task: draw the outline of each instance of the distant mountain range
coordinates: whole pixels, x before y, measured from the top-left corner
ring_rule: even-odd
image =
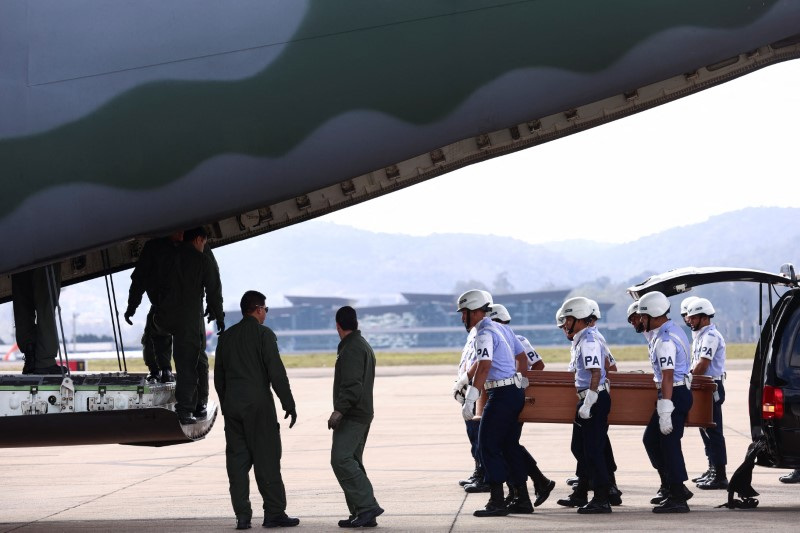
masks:
[[[320,221],[311,221],[215,250],[221,271],[226,309],[236,309],[242,292],[254,288],[268,295],[268,306],[288,305],[283,295],[349,297],[364,305],[399,302],[401,292],[456,293],[459,282],[477,281],[493,290],[499,278],[514,292],[572,288],[597,299],[619,303],[607,319],[624,321],[624,312],[630,299],[623,290],[654,273],[685,266],[727,266],[777,271],[781,264],[789,261],[800,267],[800,208],[749,208],[709,218],[705,223],[678,227],[625,244],[607,244],[576,240],[534,245],[510,238],[464,234],[436,234],[425,237],[370,232]],[[111,333],[104,282],[97,280],[65,289],[62,300],[64,326],[70,339],[74,312],[77,333],[102,335]],[[130,275],[130,270],[114,276],[120,315],[124,312]],[[0,338],[11,337],[11,304],[0,306]],[[147,308],[138,310],[136,328],[123,323],[123,336],[127,343],[140,334]],[[757,300],[741,309],[749,313]]]

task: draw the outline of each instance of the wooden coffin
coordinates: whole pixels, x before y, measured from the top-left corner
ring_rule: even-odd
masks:
[[[529,422],[572,423],[575,416],[575,410],[578,400],[574,383],[574,374],[570,372],[538,371],[530,371],[526,373],[530,383],[526,391],[525,403],[519,421]],[[652,373],[626,372],[611,372],[607,375],[611,385],[612,404],[608,424],[627,425],[648,425],[656,406],[657,392]],[[709,376],[696,376],[692,383],[693,405],[688,417],[686,426],[701,427],[713,427],[713,396],[717,386]]]
[[[570,372],[544,371],[529,371],[525,374],[531,383],[525,392],[525,404],[519,418],[521,422],[570,423],[574,421],[576,407],[578,400],[574,383],[574,374]],[[611,384],[611,392],[612,403],[609,418],[609,424],[647,426],[656,407],[657,391],[652,373],[630,372],[610,372],[607,377]],[[686,425],[694,427],[713,427],[713,395],[716,390],[716,383],[708,376],[695,376],[692,383],[693,403]],[[485,393],[476,407],[479,416],[486,397]]]

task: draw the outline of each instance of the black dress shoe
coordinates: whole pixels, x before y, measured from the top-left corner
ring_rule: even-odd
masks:
[[[536,488],[535,495],[535,500],[533,504],[536,508],[547,500],[552,491],[556,485],[555,481],[551,480],[543,487]]]
[[[370,523],[376,522],[376,517],[384,513],[384,509],[378,506],[372,509],[359,513],[356,517],[351,520],[351,527],[375,527]]]
[[[503,502],[496,502],[490,499],[484,508],[477,510],[473,512],[473,516],[478,517],[484,517],[507,516],[509,513],[508,509]]]
[[[248,529],[252,528],[251,527],[251,518],[237,518],[237,522],[236,527],[237,530]]]
[[[573,492],[567,498],[559,499],[556,504],[567,507],[582,507],[589,503],[586,495],[580,496]]]
[[[261,526],[265,528],[288,527],[292,527],[297,526],[300,522],[299,518],[293,517],[289,517],[284,512],[282,516],[270,518],[265,518]]]
[[[727,477],[722,476],[715,473],[709,478],[707,478],[703,481],[696,484],[696,486],[702,490],[723,490],[727,489],[729,483]]]
[[[356,526],[351,523],[354,517],[350,517],[350,518],[338,521],[338,526],[342,528],[368,528],[377,527],[377,521],[374,519],[371,521],[359,526]]]
[[[168,370],[161,370],[160,373],[159,379],[160,383],[168,383],[175,382],[175,379],[173,374],[171,370],[167,369]]]
[[[668,513],[686,513],[691,512],[686,502],[687,501],[675,499],[669,497],[659,505],[653,508],[653,512],[661,514]]]
[[[800,469],[795,469],[790,473],[779,477],[780,482],[789,484],[800,483]]]
[[[579,479],[579,477],[577,476],[572,476],[574,477],[567,478],[566,483],[567,485],[572,486],[573,486],[578,483]]]
[[[699,476],[691,479],[692,482],[697,483],[704,481],[712,475],[714,471],[714,467],[713,466],[709,466],[708,470]]]
[[[578,508],[577,513],[582,514],[605,514],[613,512],[608,501],[602,502],[598,502],[593,499],[585,505]]]

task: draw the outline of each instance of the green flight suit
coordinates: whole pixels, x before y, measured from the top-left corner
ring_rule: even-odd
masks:
[[[164,273],[158,277],[159,286],[157,290],[159,300],[153,320],[155,330],[160,335],[166,333],[172,335],[173,351],[176,373],[176,411],[181,414],[191,414],[197,408],[198,365],[205,338],[205,333],[202,321],[204,291],[210,309],[216,317],[223,317],[221,288],[214,264],[206,255],[198,251],[189,243],[180,243],[172,253],[165,254],[158,264]]]
[[[199,409],[208,404],[209,388],[209,366],[208,355],[205,349],[207,343],[205,333],[205,324],[202,316],[200,319],[200,326],[202,333],[201,343],[202,347],[199,354],[199,358],[197,368],[198,379],[197,396],[197,408]],[[211,248],[207,244],[202,252],[210,259],[213,264],[217,283],[221,289],[221,281],[218,264]],[[207,310],[208,321],[224,319],[224,313],[219,316],[215,316],[209,307]]]
[[[217,346],[214,373],[214,385],[218,395],[225,422],[226,450],[226,463],[232,505],[237,518],[248,518],[253,515],[249,498],[249,470],[253,467],[259,492],[262,496],[265,519],[283,516],[286,506],[286,496],[280,470],[281,449],[280,428],[270,387],[275,390],[284,411],[294,411],[295,405],[286,372],[278,351],[277,338],[272,330],[259,324],[256,318],[247,314],[239,323],[222,332]]]
[[[362,336],[359,330],[355,330],[342,339],[338,346],[333,388],[333,400],[334,410],[342,413],[343,417],[338,426],[333,431],[331,454],[331,466],[344,494],[351,517],[363,512],[378,507],[378,503],[374,496],[373,488],[363,464],[363,453],[372,420],[374,416],[373,401],[373,392],[375,373],[375,356],[371,347]]]
[[[59,299],[61,278],[59,264],[54,264],[52,280],[55,286],[48,287],[47,267],[41,267],[11,275],[11,281],[16,340],[19,350],[35,361],[31,371],[39,373],[54,369],[59,348],[59,339],[55,313],[55,309]]]

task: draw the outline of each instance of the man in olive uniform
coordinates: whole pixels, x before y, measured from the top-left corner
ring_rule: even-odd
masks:
[[[348,528],[373,527],[377,525],[376,517],[384,512],[374,497],[373,489],[362,462],[364,448],[374,415],[373,402],[373,391],[375,372],[375,356],[371,347],[359,332],[356,312],[351,306],[339,308],[335,316],[337,332],[341,340],[338,346],[333,387],[333,411],[328,420],[328,429],[334,430],[331,452],[331,466],[344,493],[350,516],[338,522],[339,527]]]
[[[197,421],[193,414],[197,408],[198,394],[198,364],[205,339],[202,321],[204,292],[210,309],[216,318],[218,334],[225,330],[221,288],[214,264],[203,252],[208,236],[203,227],[185,231],[186,242],[180,243],[173,252],[162,258],[160,267],[166,274],[159,279],[159,300],[153,320],[154,330],[158,335],[168,334],[172,336],[175,366],[177,374],[175,392],[177,413],[182,424],[192,424]]]
[[[278,420],[270,386],[274,389],[286,414],[284,418],[291,417],[290,428],[295,424],[297,416],[289,382],[278,349],[276,336],[270,328],[263,326],[268,310],[265,304],[266,296],[256,291],[247,291],[241,299],[240,306],[243,319],[220,336],[216,352],[214,382],[225,420],[226,462],[231,500],[237,519],[237,530],[250,528],[252,510],[249,498],[249,470],[254,467],[257,486],[263,499],[264,527],[291,527],[299,524],[299,519],[285,515],[286,496],[280,470],[280,462],[282,450]]]
[[[22,374],[62,374],[62,368],[56,364],[56,356],[59,350],[59,340],[55,314],[60,292],[60,265],[56,264],[37,268],[11,275],[11,280],[14,320],[17,346],[24,355],[25,359]]]
[[[184,237],[184,231],[177,231],[166,237],[151,239],[145,243],[132,274],[127,307],[124,317],[129,326],[133,324],[131,320],[142,300],[143,294],[147,294],[151,304],[147,317],[142,338],[143,358],[150,372],[148,379],[165,383],[174,381],[171,364],[172,352],[172,336],[165,333],[158,334],[154,328],[153,321],[159,301],[160,277],[166,274],[160,267],[161,262],[167,262],[170,254],[174,253]]]

